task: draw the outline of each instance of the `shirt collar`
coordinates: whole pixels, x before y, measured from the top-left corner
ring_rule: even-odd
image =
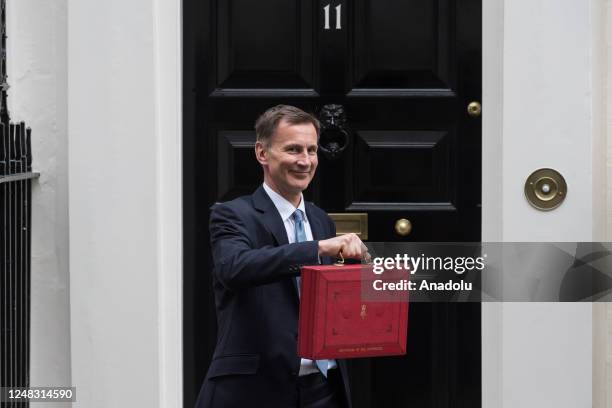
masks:
[[[268,195],[277,209],[283,221],[284,222],[292,216],[296,209],[291,203],[279,194],[273,190],[264,182],[263,187],[265,191]],[[297,208],[301,210],[304,216],[304,220],[308,221],[306,218],[305,206],[303,196],[301,193],[300,199],[300,203]]]

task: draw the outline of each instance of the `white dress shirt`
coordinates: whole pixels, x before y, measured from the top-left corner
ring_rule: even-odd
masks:
[[[296,210],[292,203],[291,203],[264,183],[263,185],[264,189],[273,202],[283,221],[288,237],[289,243],[295,243],[295,222],[293,218],[293,214]],[[297,209],[301,210],[304,216],[304,228],[307,240],[309,241],[313,240],[313,234],[306,214],[303,196],[301,196],[300,204],[298,205]]]
[[[296,207],[282,196],[273,190],[264,182],[263,187],[278,211],[284,224],[287,234],[289,243],[295,243],[295,222],[292,215],[296,211]],[[313,234],[307,217],[303,195],[301,195],[300,202],[297,208],[302,211],[304,218],[304,230],[308,241],[313,240]],[[302,358],[300,367],[299,376],[315,373],[319,371],[313,360],[306,359]],[[336,368],[336,364],[335,360],[329,360],[328,369]]]

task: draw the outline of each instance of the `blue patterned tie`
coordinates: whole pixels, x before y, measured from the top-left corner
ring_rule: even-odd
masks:
[[[295,242],[302,242],[307,241],[307,239],[304,227],[304,215],[301,210],[297,209],[293,214],[293,219],[295,223]],[[315,360],[315,363],[323,375],[327,378],[327,372],[329,364],[329,360]],[[300,277],[297,277],[298,293],[300,293]]]
[[[295,223],[295,242],[302,242],[307,241],[307,238],[304,227],[304,216],[301,210],[297,209],[293,214],[293,218]]]

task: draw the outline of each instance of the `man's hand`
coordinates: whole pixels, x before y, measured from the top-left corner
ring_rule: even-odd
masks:
[[[319,241],[318,245],[319,251],[319,256],[324,256],[337,257],[340,252],[344,258],[363,259],[368,260],[369,256],[367,248],[357,235],[353,233],[348,233],[337,237]]]

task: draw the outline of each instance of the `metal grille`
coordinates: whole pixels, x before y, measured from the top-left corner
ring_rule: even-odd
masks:
[[[31,181],[39,175],[32,172],[31,131],[23,122],[16,124],[11,123],[7,106],[6,39],[6,0],[0,0],[1,10],[0,90],[0,280],[0,387],[29,387],[30,343],[30,271],[31,213]],[[3,407],[24,407],[30,404],[5,402]]]

